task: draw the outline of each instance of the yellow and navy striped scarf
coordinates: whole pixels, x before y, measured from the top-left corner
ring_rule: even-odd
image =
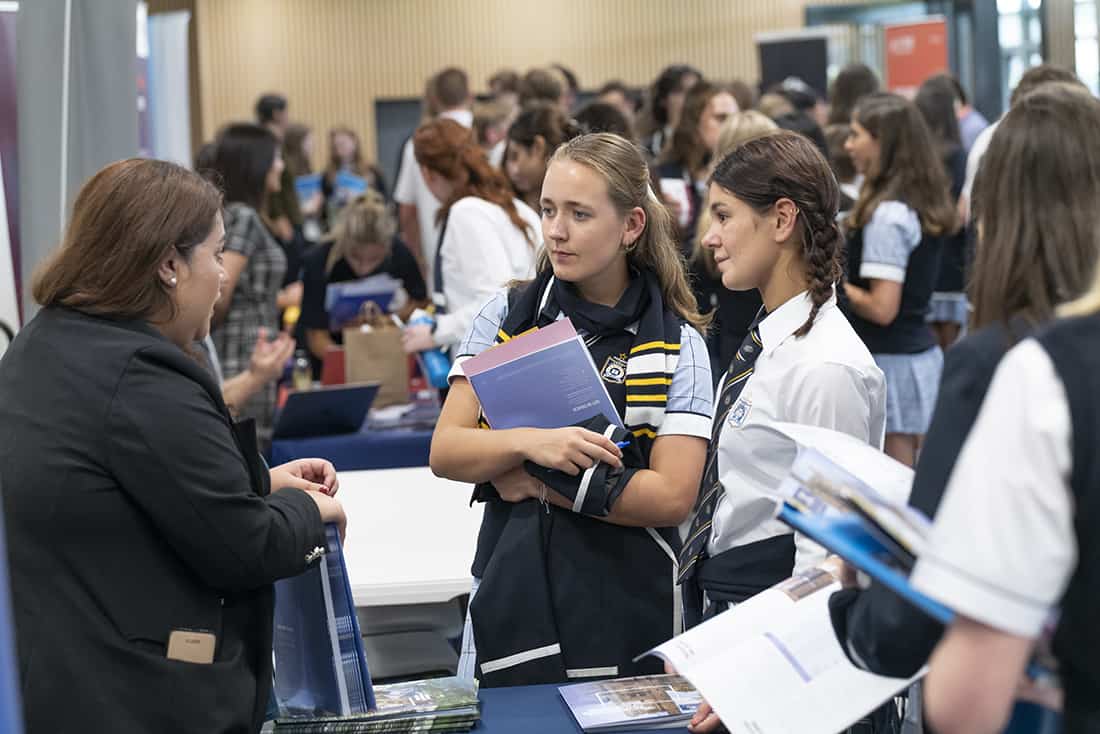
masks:
[[[647,464],[651,446],[658,433],[665,414],[669,390],[680,356],[681,319],[664,306],[659,283],[651,272],[644,270],[634,275],[645,280],[643,286],[647,293],[636,319],[637,329],[627,358],[625,384],[626,392],[625,405],[620,408],[624,425],[637,439],[636,443]],[[508,294],[509,309],[496,338],[497,343],[503,343],[534,328],[552,324],[560,312],[571,317],[578,329],[583,328],[569,311],[568,299],[558,297],[561,285],[548,270],[529,283],[514,287]]]

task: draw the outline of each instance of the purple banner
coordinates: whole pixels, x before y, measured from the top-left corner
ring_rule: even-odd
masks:
[[[22,297],[19,212],[17,115],[16,46],[16,23],[17,13],[13,11],[0,11],[0,156],[5,194],[7,219],[11,246],[11,256],[14,273],[17,301],[22,320]]]

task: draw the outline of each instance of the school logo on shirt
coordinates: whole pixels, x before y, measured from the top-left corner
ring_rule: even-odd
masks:
[[[601,377],[605,382],[619,384],[623,384],[626,378],[627,360],[626,353],[615,356],[610,356],[605,362],[601,372]]]
[[[752,408],[752,402],[743,397],[738,400],[730,411],[727,421],[731,428],[741,428],[747,420]]]

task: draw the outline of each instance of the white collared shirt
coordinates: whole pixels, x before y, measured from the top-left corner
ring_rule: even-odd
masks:
[[[913,586],[965,616],[1008,633],[1031,638],[1038,636],[1045,622],[1062,599],[1078,560],[1074,497],[1070,483],[1073,467],[1071,418],[1065,388],[1047,352],[1032,338],[1017,345],[1002,360],[952,473],[925,551],[910,577]]]
[[[775,519],[776,487],[768,485],[765,476],[783,476],[785,470],[760,466],[781,461],[753,442],[762,432],[743,433],[745,427],[782,421],[839,430],[879,448],[884,444],[886,409],[886,385],[883,373],[836,304],[835,294],[821,307],[808,334],[800,338],[793,335],[809,317],[813,301],[805,290],[772,312],[759,325],[762,347],[753,371],[719,433],[718,469],[724,492],[715,510],[708,552],[711,557],[735,547],[792,532],[788,526]],[[810,542],[797,539],[796,571],[824,558],[824,550]],[[716,402],[715,413],[721,412]]]
[[[413,205],[417,206],[417,217],[420,233],[421,249],[426,267],[426,282],[430,292],[434,281],[433,271],[440,230],[436,217],[441,204],[428,188],[415,158],[413,140],[411,136],[406,142],[402,152],[402,160],[397,180],[394,186],[393,199],[400,204]],[[444,111],[439,118],[451,119],[468,128],[473,125],[473,113],[466,109]]]

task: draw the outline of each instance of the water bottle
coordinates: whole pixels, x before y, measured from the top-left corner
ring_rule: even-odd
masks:
[[[292,383],[295,390],[303,391],[311,389],[312,385],[312,367],[307,352],[303,349],[298,349],[295,354],[292,372]]]
[[[418,355],[422,370],[432,386],[439,389],[447,387],[450,368],[450,360],[442,350],[433,348],[422,351]],[[408,325],[425,324],[429,326],[434,325],[435,321],[431,315],[422,309],[417,309],[412,312]]]

